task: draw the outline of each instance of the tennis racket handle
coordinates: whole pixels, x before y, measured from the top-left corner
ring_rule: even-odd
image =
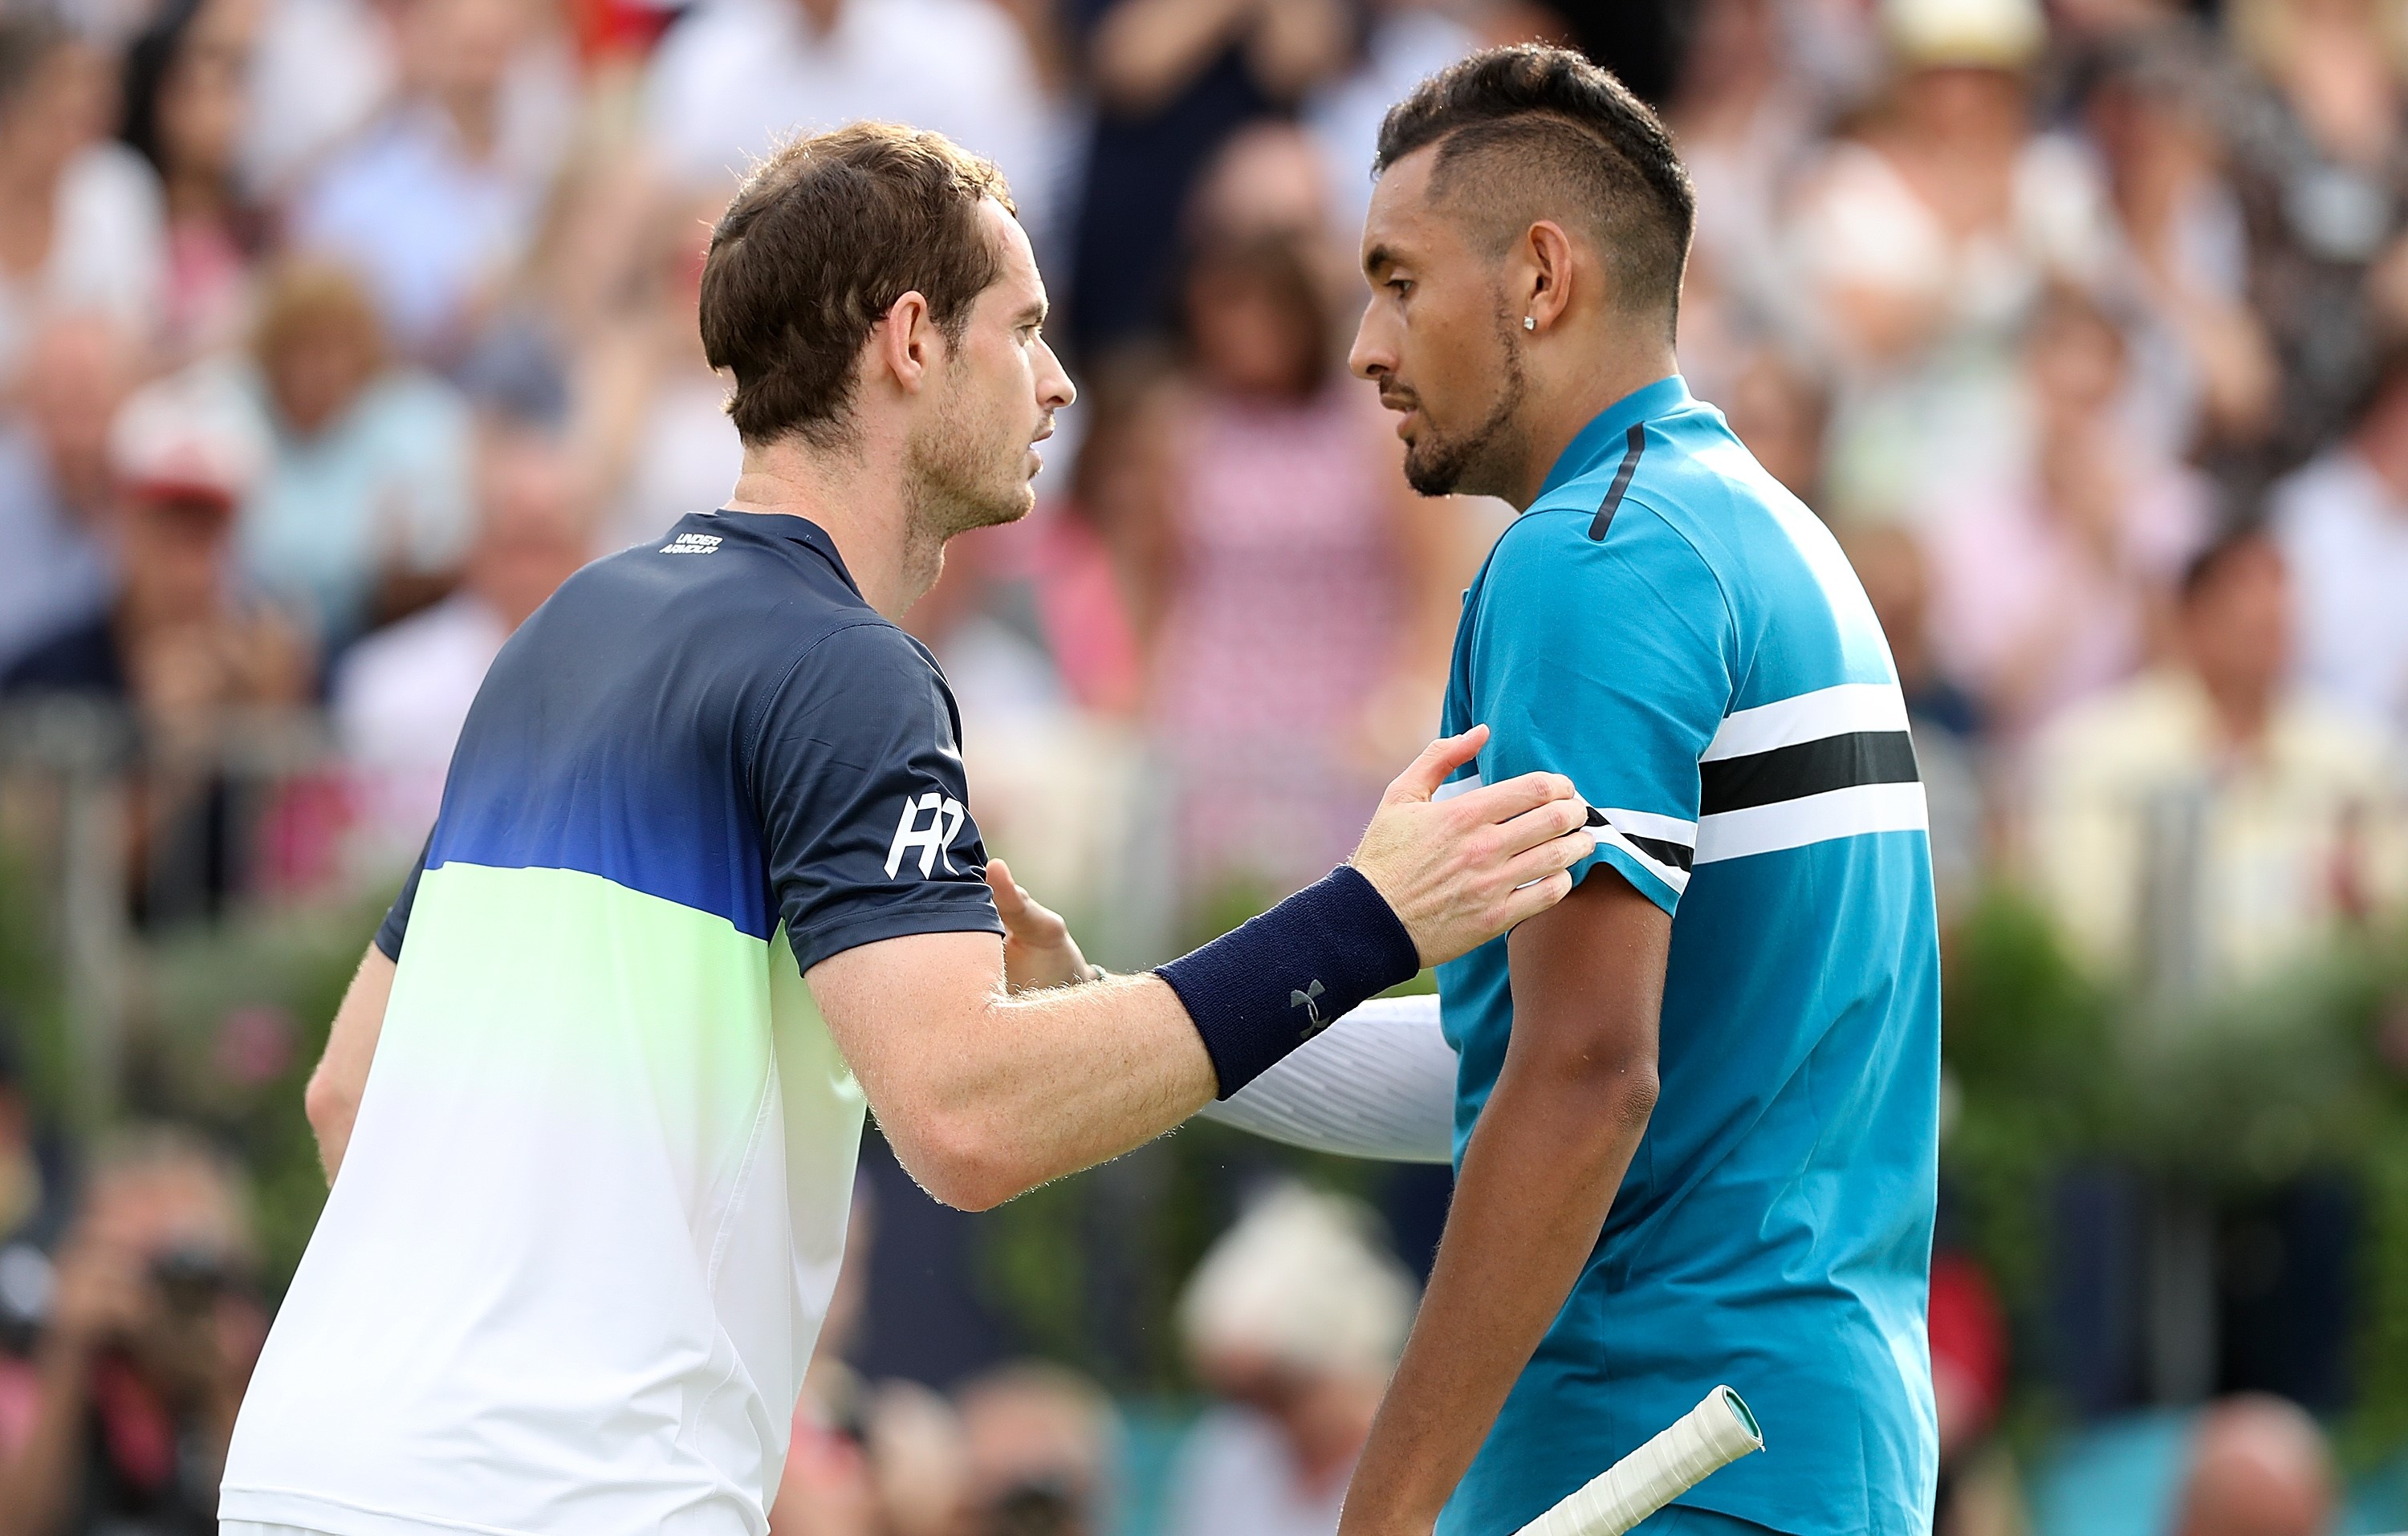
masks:
[[[1719,1385],[1693,1410],[1522,1529],[1517,1536],[1619,1536],[1720,1468],[1763,1447],[1763,1439],[1751,1412],[1732,1388]]]

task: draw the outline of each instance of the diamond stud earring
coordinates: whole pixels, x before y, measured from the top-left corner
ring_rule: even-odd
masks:
[[[1526,315],[1523,323],[1525,331],[1535,331],[1535,317]]]

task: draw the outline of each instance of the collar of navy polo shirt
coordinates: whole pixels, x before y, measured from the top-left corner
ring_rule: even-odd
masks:
[[[798,514],[772,512],[750,512],[722,508],[708,515],[728,521],[766,538],[778,538],[803,546],[824,560],[857,598],[864,596],[831,537],[816,523]]]
[[[1624,440],[1631,425],[1677,412],[1695,403],[1681,374],[1674,373],[1629,393],[1592,419],[1567,446],[1547,475],[1533,506],[1565,483],[1624,452]]]

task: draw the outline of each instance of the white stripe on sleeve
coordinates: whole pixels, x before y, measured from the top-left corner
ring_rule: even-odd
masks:
[[[1630,836],[1643,837],[1694,848],[1698,831],[1696,823],[1660,814],[1610,807],[1598,807],[1599,811],[1619,829]]]
[[[1840,838],[1881,832],[1928,830],[1928,816],[1923,786],[1917,782],[1857,785],[1798,798],[1704,816],[1699,825],[1694,866],[1795,848]]]
[[[1699,760],[1703,762],[1748,755],[1828,737],[1859,732],[1906,731],[1909,727],[1902,694],[1894,682],[1841,684],[1728,714]]]
[[[1607,811],[1608,825],[1590,829],[1601,845],[1609,844],[1619,850],[1670,888],[1676,897],[1684,893],[1690,878],[1690,872],[1655,857],[1631,842],[1628,838],[1613,822],[1621,813]]]

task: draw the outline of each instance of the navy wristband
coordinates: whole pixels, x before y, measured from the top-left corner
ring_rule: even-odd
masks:
[[[1231,932],[1155,970],[1178,995],[1203,1041],[1218,1078],[1218,1098],[1226,1099],[1341,1014],[1419,973],[1420,954],[1401,921],[1366,877],[1350,866],[1340,866],[1328,876]]]

